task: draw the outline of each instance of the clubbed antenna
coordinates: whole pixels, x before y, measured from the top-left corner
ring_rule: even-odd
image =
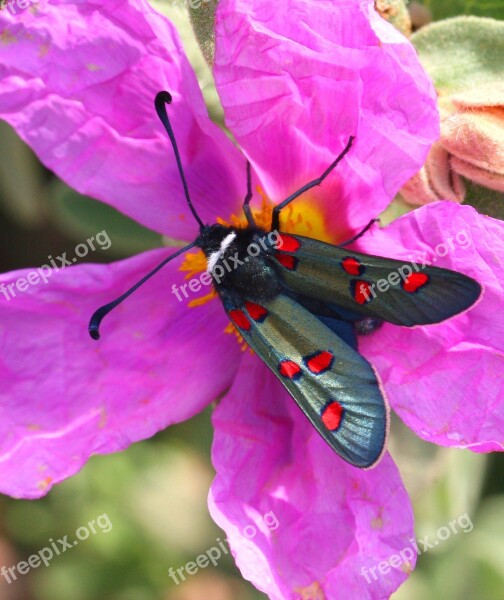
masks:
[[[161,91],[156,95],[155,102],[156,111],[169,136],[172,145],[182,182],[187,203],[193,215],[200,226],[203,227],[203,223],[197,213],[192,203],[184,173],[181,160],[173,130],[170,123],[165,105],[172,103],[172,96],[166,91]]]

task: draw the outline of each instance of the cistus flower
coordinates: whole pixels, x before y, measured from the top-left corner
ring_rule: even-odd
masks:
[[[485,187],[504,192],[504,83],[496,81],[474,90],[468,90],[463,93],[455,94],[444,101],[446,117],[441,121],[441,139],[444,146],[451,155],[451,167],[453,171]]]
[[[504,192],[504,84],[496,81],[492,83],[440,98],[439,103],[441,119],[441,138],[431,148],[424,166],[401,190],[401,195],[412,204],[423,204],[441,199],[462,202],[465,197],[465,188],[462,176],[482,186]]]
[[[347,465],[326,446],[273,375],[228,332],[229,325],[221,305],[204,289],[180,302],[171,290],[205,267],[196,252],[172,262],[108,316],[98,344],[89,339],[87,325],[93,310],[124,292],[171,252],[164,247],[109,265],[75,265],[53,274],[46,285],[32,286],[9,300],[1,298],[2,447],[0,457],[1,491],[17,497],[34,498],[47,493],[51,486],[79,470],[91,455],[116,451],[195,414],[217,397],[223,396],[214,416],[215,437],[212,458],[217,474],[209,499],[210,512],[227,533],[233,554],[244,576],[275,600],[311,598],[387,598],[414,568],[414,557],[377,576],[377,565],[408,545],[414,530],[411,507],[395,465],[388,454],[374,471],[364,472]],[[338,244],[379,214],[404,182],[418,169],[438,132],[434,93],[409,43],[374,12],[372,2],[220,0],[217,12],[214,76],[229,128],[253,167],[256,196],[252,209],[259,220],[271,213],[271,206],[324,170],[353,133],[357,139],[351,153],[321,188],[296,201],[283,227]],[[244,156],[207,115],[198,84],[172,25],[142,0],[40,3],[20,19],[2,13],[0,57],[0,116],[13,125],[46,166],[79,191],[102,200],[169,238],[192,241],[198,229],[188,210],[170,145],[154,114],[152,102],[159,89],[169,89],[174,98],[170,111],[193,202],[204,222],[239,220],[246,187]],[[470,254],[446,253],[439,264],[458,267],[488,286],[480,307],[449,322],[413,331],[385,326],[362,345],[366,356],[377,363],[395,404],[419,434],[444,444],[489,450],[497,448],[496,432],[502,413],[497,387],[499,327],[489,323],[502,294],[501,224],[486,227],[470,208],[429,206],[381,231],[374,230],[366,243],[393,257],[430,249],[459,218],[468,236],[484,228],[485,238],[475,234]],[[465,358],[465,375],[483,368],[474,396],[455,384],[459,357]],[[251,540],[242,532],[271,510],[280,524],[274,531],[262,526]],[[430,407],[438,395],[443,395],[444,426],[440,431]],[[464,402],[485,421],[476,429],[474,418],[455,419]],[[4,274],[0,282],[13,285],[26,271]],[[449,378],[437,367],[439,358],[450,364]],[[439,356],[426,356],[429,336]]]
[[[466,192],[463,177],[484,187],[504,192],[504,86],[500,69],[500,58],[504,50],[504,23],[487,18],[467,17],[458,17],[430,25],[414,35],[412,39],[419,52],[421,61],[433,79],[437,90],[440,116],[440,139],[433,145],[421,170],[402,187],[401,194],[410,204],[420,205],[439,200],[464,201]]]

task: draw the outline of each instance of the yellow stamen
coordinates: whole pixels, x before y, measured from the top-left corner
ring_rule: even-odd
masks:
[[[202,297],[189,301],[188,306],[191,307],[195,307],[200,306],[206,303],[216,297],[217,297],[217,293],[213,288],[212,291],[208,294]]]
[[[186,253],[182,264],[180,268],[181,271],[186,272],[185,279],[191,279],[198,275],[206,270],[207,266],[206,258],[202,250],[199,250],[194,253]]]
[[[226,326],[224,330],[225,333],[229,334],[233,334],[236,336],[238,344],[240,345],[240,348],[242,352],[246,351],[249,347],[242,336],[231,321],[226,325]]]

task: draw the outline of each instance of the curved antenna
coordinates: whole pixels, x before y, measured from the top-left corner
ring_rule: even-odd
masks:
[[[172,97],[170,93],[166,91],[160,91],[155,98],[155,109],[170,138],[181,178],[187,203],[193,215],[200,226],[203,227],[204,225],[197,213],[191,201],[187,184],[183,170],[182,164],[173,130],[170,123],[165,105],[172,103]]]
[[[196,240],[188,245],[180,249],[165,259],[131,288],[115,300],[101,307],[95,311],[90,320],[88,328],[90,336],[95,340],[100,339],[99,329],[101,322],[106,315],[129,296],[151,277],[156,273],[167,263],[189,249],[196,245]]]

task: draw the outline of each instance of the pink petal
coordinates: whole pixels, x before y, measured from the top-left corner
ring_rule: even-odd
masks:
[[[253,163],[270,197],[277,202],[322,173],[343,148],[351,134],[357,135],[355,144],[347,158],[320,188],[308,195],[330,205],[335,225],[343,232],[359,229],[384,209],[397,191],[422,165],[430,145],[437,136],[439,120],[433,86],[420,65],[414,47],[389,24],[375,13],[372,1],[350,0],[290,0],[280,3],[267,0],[221,0],[217,11],[215,75],[217,88],[225,110],[226,123]]]
[[[360,349],[379,371],[392,407],[406,423],[422,438],[441,445],[469,448],[480,453],[504,449],[504,321],[502,311],[504,296],[504,225],[501,221],[480,215],[472,207],[439,201],[408,213],[383,230],[376,229],[359,240],[359,248],[365,252],[420,262],[425,258],[437,266],[449,268],[472,276],[484,286],[483,297],[477,305],[465,313],[440,324],[409,329],[386,324],[369,338],[361,338]]]
[[[223,398],[214,415],[215,436],[212,456],[217,475],[212,487],[209,503],[212,517],[226,531],[233,554],[244,577],[274,600],[309,598],[325,598],[333,600],[386,598],[397,588],[414,566],[403,564],[386,574],[377,573],[376,581],[368,572],[371,582],[367,581],[361,569],[370,569],[410,545],[409,538],[413,536],[413,519],[408,497],[395,466],[388,454],[375,470],[363,471],[350,466],[335,454],[312,427],[278,381],[256,357],[247,353],[229,394]]]
[[[8,287],[0,286],[0,331],[1,341],[0,372],[0,402],[2,407],[0,465],[1,491],[17,497],[35,497],[43,495],[54,484],[78,471],[91,454],[105,454],[125,448],[132,442],[149,437],[169,424],[185,420],[199,411],[231,384],[238,361],[239,348],[232,336],[222,334],[228,320],[219,302],[214,301],[201,308],[191,309],[171,293],[173,283],[181,284],[182,276],[175,259],[109,315],[103,322],[100,341],[94,342],[86,331],[90,317],[97,308],[119,296],[165,257],[171,250],[162,249],[109,265],[86,265],[70,267],[52,274],[47,285],[40,280],[26,290],[11,298]],[[31,271],[23,270],[0,277],[4,285],[26,278]]]
[[[245,160],[221,130],[210,122],[195,75],[185,56],[176,30],[166,18],[154,11],[146,1],[127,0],[118,4],[115,0],[73,1],[39,2],[35,8],[11,17],[8,10],[0,11],[0,25],[3,42],[0,46],[0,117],[9,122],[35,151],[44,164],[77,190],[106,202],[154,230],[182,239],[194,239],[198,228],[187,207],[170,142],[155,112],[153,104],[155,93],[167,88],[175,97],[169,112],[176,135],[191,194],[202,219],[214,221],[217,214],[225,217],[239,205],[245,193]]]

